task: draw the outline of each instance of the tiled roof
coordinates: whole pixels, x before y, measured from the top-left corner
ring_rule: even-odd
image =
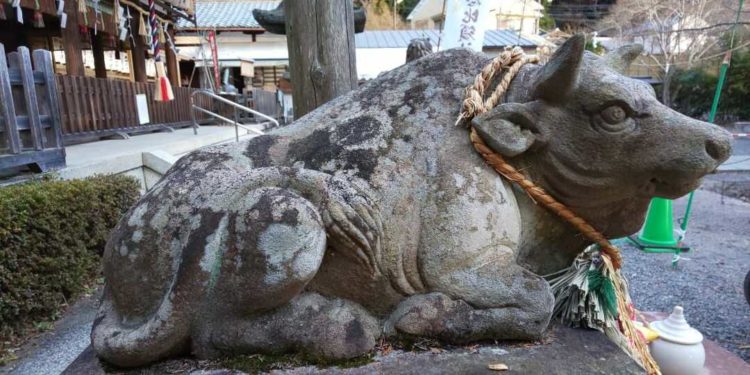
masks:
[[[356,48],[406,48],[411,40],[418,38],[429,38],[433,46],[437,46],[439,38],[439,30],[428,29],[430,30],[384,30],[366,31],[355,35]],[[487,48],[497,48],[517,45],[523,47],[532,48],[537,46],[537,43],[524,37],[519,38],[518,33],[508,30],[486,30],[483,46]]]
[[[255,19],[252,13],[253,9],[261,9],[268,10],[275,9],[281,0],[256,1],[248,0],[241,0],[239,1],[197,1],[195,11],[197,26],[200,29],[260,29],[261,27]],[[197,27],[191,23],[181,18],[177,25],[178,29],[193,29]]]

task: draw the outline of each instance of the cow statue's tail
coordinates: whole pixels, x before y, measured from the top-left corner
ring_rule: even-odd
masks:
[[[91,339],[93,347],[101,359],[120,367],[136,367],[145,365],[167,357],[187,352],[190,339],[190,330],[197,308],[204,298],[206,287],[202,286],[193,290],[193,295],[188,297],[188,293],[180,293],[180,284],[175,282],[175,288],[165,296],[157,310],[145,321],[129,324],[118,312],[114,305],[111,293],[105,288],[103,299],[91,333]]]

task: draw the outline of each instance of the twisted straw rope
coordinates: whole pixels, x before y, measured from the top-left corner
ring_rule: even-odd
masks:
[[[627,339],[633,357],[642,365],[648,374],[655,375],[661,374],[658,366],[649,351],[647,344],[638,331],[628,313],[632,305],[626,285],[619,271],[622,264],[622,257],[618,248],[611,244],[604,235],[542,189],[507,162],[500,155],[489,148],[477,133],[471,126],[470,140],[477,151],[494,170],[509,180],[519,185],[531,198],[569,223],[590,240],[599,245],[605,269],[614,285],[618,310],[626,317],[620,317],[620,331]],[[472,118],[488,111],[495,106],[506,93],[511,81],[526,62],[536,63],[540,60],[535,56],[527,56],[519,46],[501,53],[476,76],[472,85],[466,88],[461,112],[455,125],[463,123],[469,124]],[[484,100],[484,95],[496,74],[502,70],[506,71],[490,97]]]

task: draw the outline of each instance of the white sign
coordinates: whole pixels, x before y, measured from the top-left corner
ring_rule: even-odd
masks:
[[[484,34],[489,23],[491,0],[446,0],[446,15],[445,22],[441,44],[441,50],[459,47],[463,47],[472,49],[476,51],[481,51],[484,39]]]
[[[147,98],[145,94],[139,94],[135,96],[138,115],[140,125],[141,124],[146,124],[150,122],[148,110],[148,105]]]

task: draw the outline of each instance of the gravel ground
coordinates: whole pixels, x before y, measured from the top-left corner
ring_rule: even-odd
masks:
[[[750,362],[750,306],[745,299],[743,291],[743,280],[750,268],[750,204],[730,197],[721,198],[720,194],[700,189],[695,196],[693,214],[689,223],[686,243],[692,247],[692,251],[684,256],[676,268],[671,268],[671,254],[646,254],[629,245],[623,245],[625,274],[629,281],[631,296],[636,306],[643,311],[671,311],[674,305],[683,305],[688,322],[710,339]],[[676,216],[682,216],[687,198],[683,198],[674,203]]]

